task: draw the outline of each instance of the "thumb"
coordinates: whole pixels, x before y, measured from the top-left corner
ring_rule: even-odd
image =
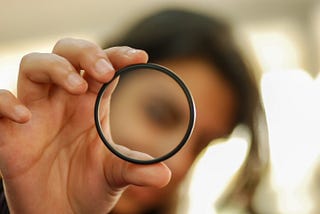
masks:
[[[119,158],[115,156],[112,161],[108,161],[105,167],[105,173],[107,181],[112,188],[116,189],[125,187],[129,185],[134,185],[139,186],[160,188],[166,186],[169,182],[171,178],[171,172],[169,168],[163,163],[148,164],[146,165],[130,163]],[[133,151],[124,147],[120,149],[126,150],[126,154],[130,153],[129,156],[134,157],[140,159],[148,159],[151,157],[144,153]]]

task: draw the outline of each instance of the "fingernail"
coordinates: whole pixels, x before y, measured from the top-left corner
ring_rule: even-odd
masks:
[[[73,86],[78,86],[82,84],[83,82],[82,76],[81,78],[78,74],[74,73],[70,73],[72,74],[69,74],[68,78],[68,82]]]
[[[105,74],[109,72],[114,71],[114,70],[113,66],[104,59],[100,59],[96,62],[95,66],[96,72],[100,74]]]

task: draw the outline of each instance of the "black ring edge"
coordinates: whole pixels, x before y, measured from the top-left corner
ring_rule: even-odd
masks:
[[[185,84],[174,72],[163,66],[153,63],[144,63],[142,64],[136,64],[125,67],[117,71],[112,79],[108,82],[103,84],[98,93],[95,104],[94,111],[94,117],[96,128],[100,138],[103,142],[106,147],[114,154],[120,158],[126,161],[137,164],[144,164],[142,165],[158,163],[164,161],[168,159],[177,153],[184,146],[191,136],[193,131],[196,117],[196,113],[194,101],[192,96],[189,90]],[[179,144],[172,150],[168,153],[164,155],[154,159],[150,160],[140,160],[131,158],[124,155],[113,148],[107,140],[103,134],[99,118],[99,110],[100,102],[106,88],[112,81],[123,73],[129,72],[133,70],[140,69],[142,68],[146,69],[150,68],[162,72],[168,75],[176,81],[182,89],[187,98],[188,103],[190,111],[189,118],[189,122],[186,133]]]

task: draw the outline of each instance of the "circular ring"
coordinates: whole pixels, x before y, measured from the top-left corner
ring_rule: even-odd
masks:
[[[167,68],[157,64],[151,63],[144,64],[136,64],[125,67],[116,72],[112,80],[102,85],[101,89],[99,90],[95,104],[94,111],[94,116],[96,128],[100,138],[108,149],[114,154],[120,158],[124,160],[132,163],[141,164],[151,164],[161,162],[171,157],[179,151],[185,144],[189,139],[192,133],[194,127],[196,115],[195,106],[193,98],[190,92],[184,82],[173,72]],[[186,96],[190,112],[189,115],[189,120],[186,132],[184,136],[178,145],[172,150],[166,154],[162,156],[149,160],[140,160],[131,158],[124,155],[112,147],[104,135],[101,126],[99,115],[99,108],[101,100],[107,86],[116,78],[122,74],[133,71],[138,69],[151,69],[159,71],[164,73],[171,77],[181,88]]]

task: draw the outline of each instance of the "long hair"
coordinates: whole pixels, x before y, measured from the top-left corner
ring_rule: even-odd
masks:
[[[256,79],[254,77],[254,72],[243,56],[234,39],[231,28],[227,23],[217,18],[210,17],[199,13],[176,9],[164,10],[145,18],[132,27],[129,31],[114,41],[106,44],[103,47],[120,46],[124,45],[145,50],[149,55],[149,61],[154,62],[177,57],[199,56],[210,62],[225,79],[229,81],[234,88],[240,103],[237,116],[237,124],[241,123],[246,125],[251,130],[252,137],[247,158],[234,183],[224,196],[220,204],[222,207],[227,204],[241,200],[242,205],[249,210],[251,210],[251,200],[262,175],[266,171],[268,159],[267,130],[265,126],[264,110],[261,102],[259,90]]]

